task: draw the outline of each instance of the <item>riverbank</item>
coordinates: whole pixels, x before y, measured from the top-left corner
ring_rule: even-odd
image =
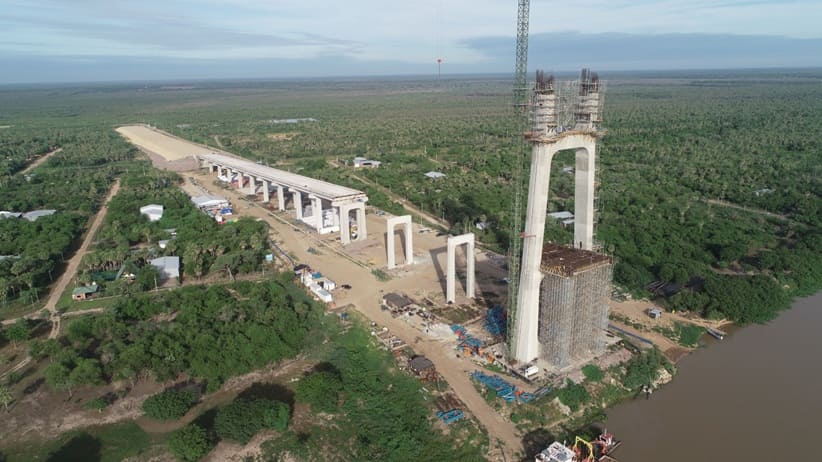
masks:
[[[626,442],[620,450],[620,459],[635,462],[683,462],[695,460],[718,460],[756,462],[773,460],[774,451],[778,451],[779,460],[807,459],[807,442],[815,439],[818,416],[822,414],[822,398],[818,395],[822,385],[822,371],[816,366],[819,362],[818,352],[822,351],[822,337],[818,335],[818,327],[822,325],[822,291],[811,297],[796,300],[791,308],[771,322],[735,330],[723,341],[710,342],[708,348],[698,349],[680,362],[676,380],[655,392],[650,400],[634,400],[623,403],[607,411],[609,430]]]

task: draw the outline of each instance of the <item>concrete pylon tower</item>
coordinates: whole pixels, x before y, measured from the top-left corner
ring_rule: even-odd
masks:
[[[595,169],[597,130],[600,119],[599,90],[599,80],[597,75],[583,69],[576,94],[566,99],[562,98],[553,76],[545,77],[541,71],[537,71],[537,78],[532,101],[534,122],[534,130],[526,134],[526,138],[533,144],[525,229],[523,236],[523,248],[512,354],[513,358],[522,363],[530,362],[539,356],[539,342],[538,337],[540,286],[542,278],[541,265],[552,158],[559,151],[572,149],[576,150],[575,179],[575,202],[574,247],[591,250],[593,246]]]

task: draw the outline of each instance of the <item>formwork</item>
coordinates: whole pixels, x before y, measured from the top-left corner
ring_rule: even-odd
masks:
[[[566,368],[577,361],[590,358],[605,352],[605,332],[608,320],[608,309],[613,263],[610,256],[590,251],[549,243],[543,247],[541,270],[543,277],[541,285],[540,309],[538,333],[541,357],[558,369]]]

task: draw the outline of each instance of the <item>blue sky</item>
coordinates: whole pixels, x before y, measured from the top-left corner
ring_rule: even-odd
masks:
[[[0,0],[0,82],[125,80],[248,77],[255,78],[278,77],[405,74],[435,72],[437,56],[443,58],[443,73],[511,72],[517,0],[286,0],[126,0]],[[531,66],[559,71],[572,70],[584,65],[600,70],[638,70],[754,67],[822,67],[822,0],[769,1],[761,0],[588,0],[584,2],[531,0]]]

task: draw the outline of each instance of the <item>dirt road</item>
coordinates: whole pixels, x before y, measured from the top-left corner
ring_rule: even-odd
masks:
[[[500,440],[504,446],[508,461],[517,452],[522,451],[522,443],[513,423],[504,420],[484,399],[475,388],[470,379],[470,365],[456,357],[456,352],[441,340],[429,338],[399,318],[394,318],[386,311],[380,309],[380,300],[383,292],[400,291],[408,284],[401,278],[379,283],[369,269],[339,256],[327,247],[319,247],[319,253],[308,253],[308,247],[317,247],[320,239],[270,216],[270,212],[257,204],[250,204],[240,199],[241,195],[232,190],[219,190],[209,184],[208,177],[190,172],[185,177],[190,175],[198,178],[200,185],[196,186],[187,181],[182,188],[190,194],[202,194],[200,186],[212,193],[227,196],[235,205],[235,213],[242,216],[249,216],[265,220],[284,243],[283,247],[301,262],[321,270],[323,274],[338,282],[350,284],[352,288],[344,293],[337,293],[336,305],[353,304],[359,311],[371,320],[388,329],[419,353],[428,357],[470,411],[488,431],[493,446]]]
[[[60,317],[56,311],[57,304],[61,296],[75,276],[83,257],[87,252],[93,241],[94,237],[102,224],[108,209],[108,202],[118,193],[120,186],[120,182],[118,177],[113,184],[101,207],[88,230],[81,245],[69,261],[63,273],[55,285],[51,287],[48,299],[44,307],[51,312],[52,329],[49,335],[50,339],[56,338],[59,334],[60,326]]]
[[[715,199],[704,199],[703,201],[709,204],[717,205],[731,208],[747,212],[781,220],[791,220],[787,216],[763,210],[744,206],[721,200]]]
[[[38,167],[48,160],[52,156],[62,151],[62,148],[58,148],[43,155],[33,162],[23,170],[18,173],[22,174],[26,174]]]

